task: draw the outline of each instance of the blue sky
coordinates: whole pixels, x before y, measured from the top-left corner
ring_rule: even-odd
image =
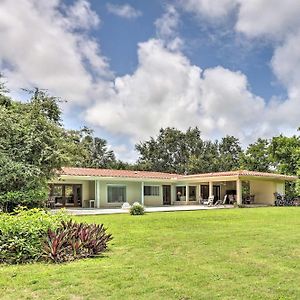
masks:
[[[0,69],[6,78],[13,96],[21,97],[20,88],[36,86],[49,89],[50,93],[69,100],[63,107],[65,126],[72,128],[79,128],[84,125],[94,128],[97,135],[106,138],[120,159],[135,161],[134,144],[157,134],[159,127],[174,126],[184,131],[190,126],[198,126],[206,138],[214,139],[229,134],[237,136],[245,147],[259,137],[270,137],[279,133],[294,134],[300,122],[297,111],[300,107],[300,52],[298,46],[300,42],[300,4],[294,0],[252,0],[185,0],[145,1],[49,0],[20,0],[17,5],[14,1],[4,0],[0,3],[0,38],[7,43],[0,43]]]
[[[233,22],[228,25],[229,33],[223,36],[223,28],[217,28],[203,20],[198,20],[187,13],[183,13],[181,19],[178,31],[186,42],[186,48],[184,52],[194,64],[199,65],[203,68],[207,68],[220,65],[233,70],[240,70],[247,75],[251,87],[253,92],[268,99],[275,94],[285,95],[285,89],[276,79],[273,74],[269,64],[273,54],[273,49],[272,44],[261,41],[257,41],[251,44],[250,50],[248,40],[244,41],[242,37],[238,37],[230,27],[234,26]],[[156,30],[154,24],[155,20],[163,14],[165,8],[169,1],[162,1],[154,0],[152,1],[91,1],[91,6],[100,16],[103,22],[100,29],[93,32],[93,35],[101,42],[103,54],[109,58],[112,69],[119,75],[123,75],[134,72],[138,63],[137,56],[137,43],[146,41],[155,35]],[[143,16],[129,20],[112,15],[106,8],[107,3],[112,3],[121,5],[127,3],[136,9],[142,12]],[[215,35],[217,40],[211,41],[210,36]]]

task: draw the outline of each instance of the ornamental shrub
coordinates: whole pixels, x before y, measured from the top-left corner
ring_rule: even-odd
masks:
[[[107,244],[112,238],[111,234],[106,233],[106,230],[103,225],[79,223],[73,222],[67,214],[62,210],[58,211],[55,215],[41,209],[26,209],[22,207],[15,210],[13,214],[4,213],[0,213],[0,263],[16,264],[40,261],[50,261],[58,263],[75,260],[75,259],[91,257],[98,255],[107,249]]]
[[[19,263],[33,262],[41,259],[43,244],[46,236],[49,229],[54,230],[60,226],[61,222],[70,218],[62,211],[56,214],[52,214],[41,209],[26,209],[22,207],[15,209],[14,214],[0,213],[0,263],[18,264]]]
[[[130,214],[133,215],[144,215],[145,211],[144,206],[142,206],[142,205],[138,203],[134,203],[130,209]]]
[[[112,238],[111,234],[106,233],[106,230],[103,225],[95,224],[76,223],[71,220],[67,222],[62,221],[61,225],[55,230],[48,229],[47,239],[43,247],[44,257],[46,260],[58,263],[69,261],[82,258],[93,257],[98,255],[107,249],[107,244]]]

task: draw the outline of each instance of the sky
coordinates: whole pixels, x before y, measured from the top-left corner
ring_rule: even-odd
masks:
[[[198,125],[204,139],[217,139],[229,134],[239,138],[244,147],[259,137],[268,138],[281,133],[288,135],[294,134],[300,123],[300,0],[294,0],[141,0],[116,1],[94,0],[0,0],[0,68],[12,96],[18,99],[24,99],[22,88],[40,87],[67,101],[62,105],[64,125],[68,128],[80,129],[84,125],[94,129],[95,135],[106,139],[118,158],[130,162],[137,160],[134,144],[157,135],[160,128],[169,126],[184,130]]]

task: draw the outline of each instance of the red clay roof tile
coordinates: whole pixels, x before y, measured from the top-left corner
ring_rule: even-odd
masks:
[[[86,168],[82,168],[64,167],[60,172],[59,170],[59,175],[78,176],[112,177],[129,178],[134,178],[157,179],[184,179],[202,177],[218,177],[241,176],[248,176],[261,177],[274,178],[286,180],[294,180],[298,178],[295,176],[291,176],[279,174],[253,171],[241,170],[225,172],[206,173],[190,175],[183,175],[168,173],[159,172],[143,171],[121,170],[106,169]]]
[[[59,173],[60,175],[79,176],[84,176],[107,177],[117,177],[134,178],[138,178],[161,179],[175,179],[181,176],[177,174],[164,173],[160,172],[139,171],[127,170],[102,169],[88,168],[80,168],[64,167]]]

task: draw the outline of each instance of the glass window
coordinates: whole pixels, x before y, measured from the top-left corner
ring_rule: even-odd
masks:
[[[74,203],[74,196],[73,189],[73,185],[65,185],[65,195],[66,203]]]
[[[144,195],[147,196],[159,196],[159,186],[144,186]]]
[[[113,203],[126,202],[126,187],[124,186],[109,186],[107,187],[108,195],[108,200],[107,198],[108,203]]]
[[[194,201],[196,200],[196,186],[189,186],[189,200]]]
[[[183,200],[185,199],[186,191],[186,187],[184,186],[177,186],[176,189],[176,200],[179,201]]]
[[[53,194],[51,195],[56,196],[62,196],[63,194],[63,186],[61,185],[54,185],[53,188]]]

